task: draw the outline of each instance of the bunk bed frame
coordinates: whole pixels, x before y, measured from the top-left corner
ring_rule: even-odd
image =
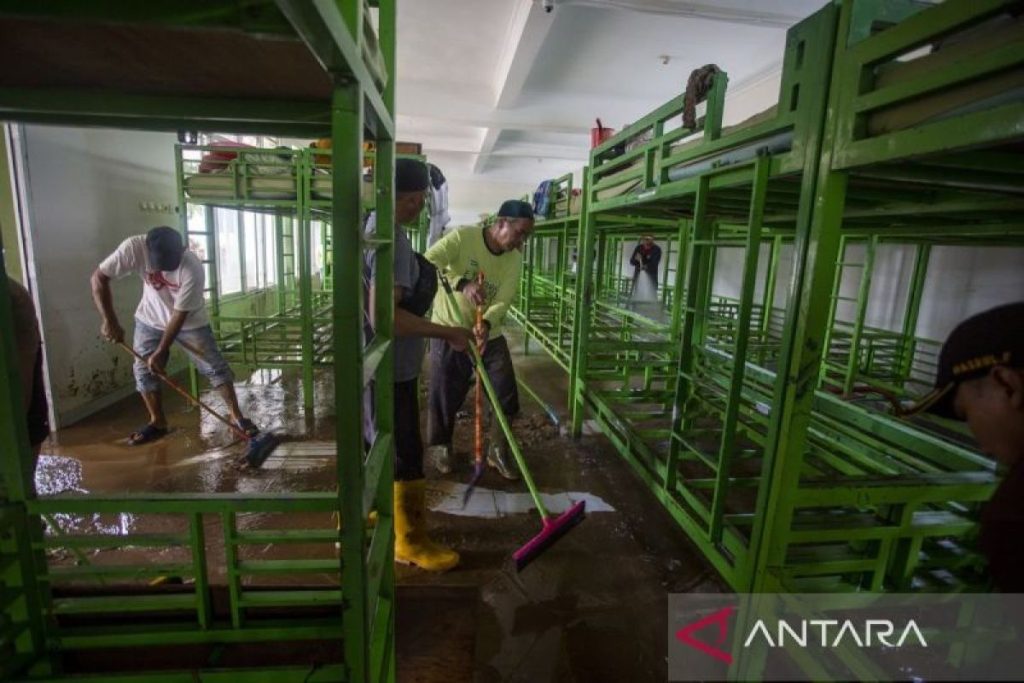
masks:
[[[573,174],[569,173],[554,180],[549,188],[548,215],[537,220],[531,238],[527,241],[523,263],[523,273],[516,302],[510,309],[510,316],[524,329],[524,354],[529,354],[531,338],[568,372],[575,284],[572,262],[572,254],[579,228],[580,214],[571,212]]]
[[[322,492],[101,495],[36,497],[14,353],[7,334],[0,358],[0,451],[13,456],[2,458],[0,512],[0,678],[7,680],[78,680],[89,671],[103,673],[104,680],[365,681],[394,680],[394,604],[391,454],[392,298],[377,298],[375,338],[362,348],[363,251],[370,248],[381,253],[374,286],[390,291],[393,218],[395,2],[378,0],[378,33],[364,2],[263,2],[241,5],[229,0],[167,4],[87,2],[49,6],[0,2],[0,64],[0,120],[161,130],[228,131],[311,138],[329,134],[333,138],[331,226],[334,289],[356,295],[334,298],[330,310],[334,356],[337,463],[336,488]],[[140,526],[123,535],[107,533],[42,535],[43,518],[65,515],[126,515],[175,519],[179,533],[145,533]],[[362,237],[359,195],[364,134],[377,142],[379,221],[374,237]],[[144,546],[165,559],[49,567],[43,550],[114,550]],[[375,381],[378,438],[367,450],[362,441],[363,387]],[[170,573],[193,580],[180,586],[148,587],[148,579]],[[255,545],[275,544],[281,560],[252,559],[247,551]],[[274,575],[328,577],[318,585],[281,585]],[[9,299],[0,295],[0,327],[11,329]],[[252,528],[253,515],[283,521],[276,529]],[[294,556],[298,546],[319,548],[318,560]],[[367,530],[362,522],[371,508],[380,511],[375,529]],[[227,586],[213,586],[216,572],[225,572]],[[332,515],[357,522],[335,528]],[[224,547],[224,562],[209,550]],[[91,668],[75,669],[91,657]]]
[[[844,246],[851,240],[866,241],[865,262],[850,333],[851,352],[842,379],[843,391],[870,374],[861,363],[870,333],[865,324],[873,252],[882,241],[900,241],[917,246],[917,260],[903,325],[896,346],[909,351],[893,356],[883,380],[910,396],[923,390],[919,374],[934,355],[935,343],[920,345],[913,335],[929,251],[937,245],[1024,245],[1020,208],[1024,186],[1019,145],[1024,136],[1024,24],[1009,2],[950,2],[920,10],[911,6],[899,22],[878,32],[859,2],[845,1],[841,10],[824,144],[815,193],[815,212],[806,236],[817,248],[802,258],[802,285],[788,303],[801,314],[787,329],[781,352],[773,409],[779,416],[769,432],[768,485],[762,547],[755,566],[758,589],[791,588],[802,584],[865,585],[877,590],[959,590],[987,585],[971,541],[979,503],[988,499],[997,481],[992,461],[949,442],[948,425],[934,417],[907,423],[804,388],[817,378],[793,370],[814,367],[827,378],[838,329],[833,320],[840,270],[849,266]],[[800,473],[811,461],[821,425],[834,418],[843,427],[859,425],[862,447],[852,454],[860,460],[839,485]],[[801,522],[824,503],[845,513],[856,528],[820,523],[808,530]],[[836,433],[834,451],[842,452],[842,433]],[[889,449],[871,443],[880,436]]]
[[[590,334],[623,342],[628,341],[638,326],[644,327],[652,334],[660,336],[671,335],[671,328],[658,318],[662,309],[670,305],[676,268],[668,267],[674,253],[678,257],[679,246],[675,241],[678,231],[678,221],[639,216],[627,219],[616,216],[607,221],[599,217],[606,224],[597,247],[600,263],[597,272],[598,305],[593,312],[595,319]],[[537,221],[524,255],[524,270],[516,303],[510,313],[525,331],[524,354],[530,354],[530,340],[536,341],[566,372],[570,369],[577,281],[574,260],[578,260],[577,243],[581,219],[587,212],[582,200],[580,213],[571,213],[572,173],[553,180],[550,188],[549,217]],[[632,276],[622,274],[624,251],[634,246],[633,236],[637,230],[656,235],[667,243],[658,291],[660,301],[656,312],[634,310],[628,300],[631,294]]]
[[[222,145],[177,145],[175,151],[179,205],[187,209],[179,214],[182,233],[203,243],[206,256],[208,309],[214,334],[227,361],[249,369],[301,369],[304,408],[311,411],[314,404],[314,370],[333,365],[331,222],[331,149],[270,149]],[[273,215],[277,280],[275,286],[224,298],[220,292],[220,268],[214,212],[218,208],[235,210],[240,230],[243,210]],[[373,151],[364,151],[364,167],[371,170],[361,183],[361,214],[365,215],[376,208],[373,173],[376,156]],[[409,237],[416,243],[425,244],[429,218],[425,208]],[[203,206],[205,219],[202,231],[189,229],[187,206]],[[324,259],[320,278],[314,278],[312,251],[314,240],[319,240]],[[206,158],[210,154],[234,155],[233,159],[222,161]],[[396,158],[413,158],[425,162],[423,155],[398,154]],[[193,391],[198,390],[198,375],[192,368]]]
[[[818,388],[821,381],[833,382],[838,349],[845,344],[860,359],[871,342],[863,317],[870,281],[862,280],[852,336],[833,316],[841,270],[853,265],[839,253],[840,240],[1019,243],[1020,164],[1015,145],[1022,135],[1020,98],[955,99],[952,107],[927,100],[939,90],[965,86],[1002,91],[1024,55],[1012,24],[1005,43],[990,50],[970,41],[953,51],[954,36],[1004,12],[1010,2],[949,2],[925,10],[918,3],[846,1],[825,7],[788,31],[779,106],[730,130],[721,126],[727,76],[715,75],[702,126],[670,129],[684,106],[684,93],[591,151],[586,217],[581,221],[579,286],[572,349],[573,431],[579,435],[586,411],[729,584],[738,591],[961,590],[986,586],[982,558],[971,548],[978,508],[997,483],[992,462],[947,438],[929,430],[932,420],[909,423],[887,415],[887,403],[850,401]],[[601,254],[592,254],[615,219],[637,216],[676,219],[687,255],[674,290],[670,321],[680,325],[676,344],[645,346],[642,328],[623,341],[603,337],[596,313],[615,292],[603,283]],[[911,395],[911,378],[925,373],[933,345],[911,341],[918,290],[911,299],[903,347],[915,347],[912,355],[878,352]],[[713,293],[722,249],[736,249],[742,256],[737,296],[730,300]],[[942,70],[893,59],[940,38],[958,66]],[[856,361],[845,366],[840,391],[870,374]],[[791,248],[794,273],[780,277],[780,254]],[[923,283],[923,261],[913,277]]]
[[[744,248],[747,253],[737,329],[749,330],[759,247],[767,237],[792,235],[797,217],[806,223],[813,181],[803,169],[814,168],[820,153],[820,131],[829,74],[827,66],[835,31],[835,8],[826,8],[792,28],[787,37],[780,100],[773,116],[740,130],[724,131],[721,123],[728,75],[720,73],[713,77],[702,127],[673,127],[684,108],[685,92],[592,150],[587,209],[580,240],[580,277],[585,295],[577,298],[571,385],[574,392],[572,429],[580,433],[585,410],[591,412],[597,424],[729,583],[740,591],[750,580],[746,542],[731,526],[722,523],[721,499],[714,495],[719,479],[730,480],[728,463],[721,467],[679,448],[687,430],[673,418],[692,405],[690,396],[702,393],[690,384],[701,345],[693,342],[716,328],[711,291],[715,249],[726,246]],[[676,221],[676,244],[687,245],[677,275],[667,321],[673,335],[648,342],[636,335],[623,341],[594,339],[594,312],[606,304],[600,300],[602,254],[591,256],[611,217],[619,216],[628,227],[638,215]],[[731,396],[722,412],[724,449],[732,453],[739,396]],[[744,358],[748,341],[745,334],[717,337],[715,348]],[[765,230],[765,210],[794,215],[789,226]],[[688,461],[697,460],[706,472],[679,473]],[[768,142],[781,138],[789,140],[786,151],[773,150]],[[743,385],[742,369],[724,380],[728,385]],[[738,149],[747,152],[729,163],[719,161]],[[617,385],[607,383],[617,377],[625,379]],[[635,227],[630,236],[635,238],[642,233]]]

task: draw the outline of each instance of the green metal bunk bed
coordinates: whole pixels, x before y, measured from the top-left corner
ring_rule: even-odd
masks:
[[[687,385],[705,346],[705,326],[711,334],[709,343],[718,353],[746,357],[748,334],[730,333],[718,311],[730,308],[713,298],[715,252],[720,248],[740,249],[749,254],[741,268],[740,316],[731,327],[741,332],[751,329],[758,255],[765,240],[792,239],[800,208],[807,205],[814,183],[803,170],[815,167],[820,151],[820,132],[829,75],[827,58],[834,40],[836,11],[830,6],[792,28],[787,36],[779,107],[732,130],[722,128],[727,74],[717,73],[706,96],[706,115],[692,128],[681,126],[685,92],[592,150],[588,187],[588,208],[580,237],[580,283],[572,355],[573,432],[580,432],[586,411],[734,589],[742,590],[752,579],[748,566],[753,550],[746,529],[735,530],[736,522],[723,523],[722,498],[715,494],[721,478],[723,490],[738,476],[703,453],[736,448],[738,397],[732,397],[713,425],[679,421],[708,390]],[[643,338],[646,328],[622,341],[594,337],[595,310],[614,304],[599,272],[605,258],[593,252],[614,219],[628,226],[637,215],[674,222],[681,256],[666,321],[673,334],[649,343]],[[789,226],[765,230],[765,210],[792,215]],[[742,386],[743,378],[723,367],[723,384]],[[683,446],[692,433],[702,440],[699,456]],[[746,499],[757,489],[745,482]],[[634,227],[629,236],[635,240],[642,232]]]
[[[330,364],[332,341],[330,321],[331,300],[325,267],[322,279],[314,276],[312,239],[319,239],[325,254],[329,247],[329,217],[331,206],[330,150],[235,147],[224,145],[177,145],[175,149],[179,206],[186,207],[180,214],[180,226],[190,243],[199,242],[208,274],[206,294],[214,333],[229,362],[255,369],[297,367],[302,369],[304,407],[313,406],[313,368]],[[277,285],[231,296],[222,296],[216,214],[216,209],[231,209],[238,224],[241,240],[243,210],[273,215]],[[188,223],[189,206],[202,206],[204,221],[201,229],[193,229]],[[314,221],[321,221],[325,229],[314,235]]]
[[[568,372],[575,286],[575,246],[579,228],[580,211],[572,212],[572,173],[553,180],[549,190],[548,215],[535,221],[535,230],[526,244],[523,273],[516,304],[510,308],[510,316],[522,326],[526,335],[524,339],[524,353],[529,354],[531,338],[535,341],[564,369]]]
[[[953,248],[988,251],[1003,248],[1024,248],[1024,239],[1019,226],[1006,222],[972,230],[965,226],[965,232],[959,234],[956,228],[937,235],[931,228],[904,227],[886,232],[845,230],[840,238],[839,252],[825,347],[828,351],[821,369],[822,383],[837,393],[880,397],[893,405],[919,397],[930,390],[937,368],[941,340],[922,337],[918,332],[921,308],[928,303],[935,307],[937,296],[932,289],[940,276],[932,274],[931,264],[942,249]],[[913,262],[898,283],[901,295],[895,302],[876,295],[875,281],[880,264],[886,265],[884,257],[895,251]],[[869,325],[871,316],[878,317],[879,309],[895,309],[899,319],[887,326]]]
[[[954,237],[1015,231],[1009,213],[1019,206],[1019,162],[1000,143],[1020,139],[1020,100],[932,121],[927,108],[902,130],[869,135],[858,113],[898,105],[897,90],[918,109],[922,93],[1015,70],[1022,54],[1019,42],[990,52],[972,42],[970,66],[950,72],[915,71],[914,80],[862,94],[868,60],[905,53],[958,29],[953,16],[967,26],[999,13],[1009,3],[950,3],[922,11],[919,3],[847,1],[826,7],[788,31],[778,106],[729,130],[720,125],[727,77],[719,72],[708,94],[706,116],[694,129],[671,127],[683,107],[684,95],[674,99],[592,151],[586,214],[580,238],[581,267],[572,356],[573,430],[579,434],[586,410],[728,583],[736,590],[960,590],[984,585],[983,560],[970,548],[978,505],[990,496],[996,481],[991,461],[939,434],[887,415],[882,402],[863,404],[817,388],[836,354],[822,354],[829,334],[840,340],[843,327],[830,319],[839,269],[846,267],[838,250],[840,240],[925,233]],[[606,297],[593,253],[607,219],[631,214],[676,219],[687,253],[670,319],[680,325],[678,343],[649,349],[635,341],[619,346],[592,333],[601,297]],[[917,155],[952,147],[965,121],[982,123],[957,148],[994,143],[998,156],[944,156],[938,165],[992,174],[949,186],[938,170],[918,167]],[[862,178],[845,193],[853,158],[866,167]],[[906,121],[907,111],[888,109],[889,120]],[[628,346],[634,355],[630,362],[615,354]],[[731,282],[737,292],[721,293],[722,282]],[[650,388],[642,372],[661,379]],[[783,253],[792,272],[783,276]]]
[[[395,2],[379,0],[373,13],[364,2],[248,2],[207,0],[179,3],[89,2],[53,5],[1,2],[0,12],[0,119],[63,125],[91,125],[152,130],[228,131],[309,138],[330,134],[333,141],[330,209],[333,290],[352,294],[334,298],[330,310],[334,355],[337,472],[321,491],[258,493],[61,495],[37,498],[10,335],[2,336],[0,410],[0,528],[0,677],[6,680],[243,681],[394,681],[394,621],[391,380],[392,298],[377,298],[375,337],[363,349],[363,250],[376,250],[381,256],[374,286],[390,291],[393,212]],[[376,140],[379,172],[375,179],[380,221],[375,236],[363,237],[359,194],[364,138]],[[42,534],[43,520],[66,515],[95,520],[131,519],[128,526],[97,524],[86,533]],[[362,437],[363,387],[375,381],[378,437],[367,449]],[[44,552],[55,549],[81,557],[103,548],[103,562],[57,565]],[[149,580],[170,574],[186,578],[183,585],[152,587]],[[0,296],[0,328],[12,329],[7,295]],[[361,522],[372,508],[380,513],[374,529]],[[253,549],[272,547],[274,560],[253,554]],[[147,521],[160,519],[162,532],[147,531]],[[332,515],[355,521],[336,528]]]
[[[638,216],[627,219],[599,217],[603,232],[596,248],[601,264],[597,269],[599,295],[592,312],[591,335],[613,340],[618,346],[614,355],[624,358],[633,353],[622,345],[636,338],[638,329],[645,328],[647,341],[652,342],[671,336],[671,327],[665,321],[665,308],[670,305],[676,268],[670,264],[678,262],[677,221]],[[577,246],[581,216],[587,214],[584,207],[577,213],[571,213],[572,173],[553,180],[550,190],[549,216],[537,221],[534,232],[527,244],[518,301],[511,314],[525,330],[524,352],[529,353],[530,339],[536,341],[566,372],[570,370],[579,253]],[[623,274],[623,264],[634,245],[635,234],[655,234],[666,243],[666,255],[662,263],[657,300],[641,310],[630,302],[632,277]]]
[[[332,193],[332,149],[278,147],[273,149],[223,145],[178,145],[175,150],[179,206],[186,207],[179,215],[181,229],[188,239],[200,243],[208,275],[206,295],[215,337],[230,363],[253,369],[301,368],[304,406],[308,411],[314,405],[314,369],[333,364],[331,221]],[[214,212],[217,208],[233,210],[241,232],[242,211],[251,211],[273,215],[277,281],[274,286],[227,297],[220,292],[220,261]],[[376,209],[373,175],[376,153],[365,151],[361,198],[362,215]],[[205,220],[201,230],[189,228],[189,206],[202,206]],[[413,232],[414,240],[425,243],[429,219],[424,209]],[[313,260],[314,239],[324,255],[321,271],[315,271]],[[424,160],[422,155],[397,155]]]
[[[799,368],[820,368],[816,374],[845,393],[862,383],[903,396],[921,394],[932,378],[936,344],[914,338],[930,249],[948,245],[1022,246],[1024,178],[1021,149],[1024,129],[1024,22],[1013,2],[950,2],[927,8],[893,5],[902,21],[878,31],[866,3],[846,1],[842,4],[822,154],[814,196],[815,210],[806,238],[817,247],[803,257],[800,288],[791,294],[789,309],[800,311],[783,342],[772,408],[778,418],[770,429],[762,548],[755,567],[756,587],[768,589],[813,586],[908,590],[959,590],[986,586],[976,572],[983,563],[971,546],[979,502],[988,499],[996,481],[992,461],[951,443],[957,433],[937,418],[924,417],[909,423],[883,414],[877,406],[854,406],[827,393],[805,391],[817,378]],[[866,325],[873,262],[880,244],[903,243],[915,248],[915,260],[900,332],[887,338]],[[849,322],[835,324],[843,270],[862,271]],[[851,457],[823,468],[814,449],[823,442],[835,453],[848,451]],[[861,255],[850,257],[850,242],[863,244]],[[851,444],[843,436],[856,426],[858,440]],[[827,524],[819,520],[823,508],[833,516]]]
[[[596,231],[595,243],[590,253],[595,262],[593,291],[597,293],[587,308],[587,379],[589,390],[609,397],[638,422],[649,419],[651,413],[660,413],[670,409],[670,389],[673,372],[673,351],[679,344],[680,322],[666,302],[671,301],[670,292],[663,287],[653,301],[639,301],[632,298],[633,278],[622,274],[623,264],[632,252],[638,235],[651,234],[666,245],[666,251],[670,253],[674,245],[685,255],[687,233],[681,226],[685,221],[638,215],[597,215],[594,220]],[[573,352],[577,351],[580,320],[575,320]],[[662,282],[671,270],[667,257],[661,266]],[[577,295],[576,316],[582,308]],[[673,277],[678,278],[682,273],[676,267]],[[677,292],[678,282],[669,288]]]

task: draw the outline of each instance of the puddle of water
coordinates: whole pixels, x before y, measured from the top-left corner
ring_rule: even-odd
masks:
[[[432,480],[427,482],[428,505],[432,511],[458,516],[493,518],[529,513],[535,509],[532,497],[527,492],[513,493],[478,486],[464,509],[462,501],[467,488],[466,484],[441,480]],[[551,514],[560,514],[581,500],[586,501],[586,513],[599,512],[614,512],[615,508],[598,496],[586,492],[570,491],[562,493],[540,493],[541,500]]]

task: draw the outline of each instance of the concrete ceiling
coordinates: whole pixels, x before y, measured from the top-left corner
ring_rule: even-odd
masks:
[[[473,222],[481,212],[493,211],[501,199],[530,192],[541,180],[580,169],[588,160],[589,130],[598,115],[606,126],[617,128],[640,117],[682,91],[690,71],[706,63],[716,63],[730,74],[730,96],[726,111],[727,120],[738,120],[775,103],[786,28],[824,4],[823,0],[554,0],[552,12],[545,12],[541,0],[415,0],[398,3],[398,138],[423,143],[427,155],[449,178],[452,224]]]

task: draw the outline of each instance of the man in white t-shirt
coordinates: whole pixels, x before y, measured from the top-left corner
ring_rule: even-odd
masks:
[[[112,305],[110,281],[136,273],[143,280],[143,295],[136,310],[133,348],[146,362],[136,360],[133,368],[137,387],[149,412],[150,422],[129,436],[129,444],[137,445],[158,439],[167,434],[168,426],[162,406],[158,374],[163,373],[171,345],[177,340],[183,346],[199,370],[219,392],[229,408],[232,420],[251,436],[260,431],[241,412],[233,385],[233,373],[217,347],[205,308],[204,294],[205,276],[203,265],[193,253],[187,251],[179,233],[170,227],[162,226],[151,229],[147,234],[129,237],[98,266],[91,278],[93,298],[102,319],[101,335],[110,342],[122,343],[125,336]]]

